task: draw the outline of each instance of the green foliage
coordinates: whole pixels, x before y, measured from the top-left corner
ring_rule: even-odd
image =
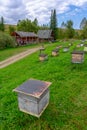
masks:
[[[9,32],[10,34],[15,31],[15,27],[14,27],[11,25],[9,25]]]
[[[69,19],[65,25],[66,27],[66,34],[68,38],[73,38],[74,36],[75,30],[74,32],[73,25],[73,21],[70,20]]]
[[[11,47],[15,47],[15,42],[13,38],[8,34],[1,32],[0,33],[0,49],[10,48]]]
[[[86,130],[87,128],[87,55],[85,55],[85,60],[83,64],[71,64],[71,55],[72,47],[70,48],[70,52],[64,53],[63,54],[62,49],[60,49],[58,57],[52,57],[51,55],[51,51],[57,46],[63,44],[63,42],[57,42],[59,43],[52,44],[47,47],[45,51],[49,56],[47,61],[43,62],[39,62],[39,60],[38,56],[39,52],[37,52],[31,55],[26,57],[15,63],[7,67],[0,70],[0,122],[0,126],[1,130]],[[19,110],[18,107],[17,94],[11,91],[18,86],[20,85],[31,77],[36,79],[53,82],[52,83],[52,84],[49,89],[50,89],[50,101],[48,106],[39,119],[30,115],[24,113]],[[81,42],[79,41],[74,41],[74,44]],[[71,42],[67,42],[68,45]]]
[[[14,48],[9,48],[2,50],[0,50],[0,61],[6,60],[8,58],[14,55],[16,55],[24,51],[26,51],[31,48],[38,47],[40,45],[38,44],[28,44],[30,45],[25,46],[27,45],[23,46],[19,46]]]
[[[55,9],[51,11],[50,26],[50,29],[52,29],[54,35],[54,39],[55,41],[58,37],[58,33],[57,22],[56,14],[56,10]]]
[[[87,19],[84,23],[84,25],[82,29],[82,34],[81,35],[82,39],[86,39],[87,37]]]
[[[38,24],[37,20],[35,20],[32,22],[31,20],[27,19],[25,20],[19,20],[18,24],[17,25],[17,30],[19,31],[32,32],[37,32],[39,27],[38,27],[37,23]]]
[[[58,31],[58,39],[65,39],[66,37],[66,29],[59,28]]]
[[[0,31],[4,31],[5,29],[4,23],[4,19],[5,18],[1,17],[0,26]]]
[[[61,25],[61,29],[62,27],[64,29],[66,25],[64,22],[64,20]]]
[[[36,26],[38,26],[38,21],[36,17],[32,23]]]
[[[40,26],[40,29],[43,30],[49,29],[49,26],[46,24],[42,24],[44,25]]]

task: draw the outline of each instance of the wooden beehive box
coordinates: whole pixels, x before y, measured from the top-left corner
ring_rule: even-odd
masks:
[[[47,54],[43,54],[43,53],[39,55],[39,59],[40,61],[44,61],[48,59],[48,55]]]
[[[84,45],[84,52],[87,52],[87,45]]]
[[[69,42],[69,46],[72,46],[74,44],[70,43]]]
[[[82,42],[80,45],[81,47],[85,45],[83,44]]]
[[[69,47],[64,47],[63,50],[63,52],[68,52],[69,51]]]
[[[72,54],[72,63],[82,63],[84,60],[84,51],[73,51]]]
[[[58,49],[54,49],[53,51],[52,49],[52,56],[57,56],[59,54],[59,50]]]
[[[13,90],[13,91],[17,92],[18,96],[18,103],[20,111],[22,111],[26,113],[30,114],[37,117],[40,117],[42,113],[45,109],[47,106],[49,102],[49,90],[48,86],[49,87],[51,83],[49,82],[37,80],[31,79],[25,82],[21,85]]]
[[[75,47],[80,48],[81,46],[81,44],[77,44],[77,46]]]
[[[60,45],[55,48],[58,49],[62,48],[62,45]]]

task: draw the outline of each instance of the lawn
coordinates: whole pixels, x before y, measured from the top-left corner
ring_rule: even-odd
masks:
[[[83,64],[72,64],[71,61],[71,53],[72,51],[75,47],[78,42],[79,41],[75,41],[73,46],[70,47],[70,51],[66,53],[62,52],[62,49],[60,49],[60,55],[56,57],[52,57],[51,55],[51,51],[59,44],[69,44],[67,43],[69,42],[65,43],[60,42],[51,44],[50,45],[46,47],[45,51],[49,56],[48,55],[48,60],[44,62],[40,62],[38,58],[39,51],[25,58],[20,60],[15,63],[10,65],[6,68],[0,69],[0,122],[1,130],[87,130],[87,54],[85,54],[85,59]],[[48,106],[39,119],[37,118],[22,112],[18,109],[17,95],[14,91],[13,93],[12,90],[30,78],[33,78],[41,80],[48,81],[52,82],[52,85],[50,87],[50,101]],[[83,50],[83,47],[80,49]]]
[[[22,46],[13,48],[3,49],[5,50],[0,50],[0,61],[2,61],[10,57],[11,56],[15,55],[24,51],[26,51],[30,48],[32,48],[40,46],[40,44],[30,44],[32,45]]]

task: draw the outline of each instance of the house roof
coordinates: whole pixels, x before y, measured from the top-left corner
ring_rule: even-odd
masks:
[[[43,38],[46,39],[51,38],[51,36],[52,30],[39,30],[37,34],[39,38]]]
[[[27,32],[19,31],[15,31],[15,33],[19,35],[21,37],[39,37],[33,32]]]

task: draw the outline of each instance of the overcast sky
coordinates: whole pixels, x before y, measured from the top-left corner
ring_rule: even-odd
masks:
[[[31,20],[35,20],[33,19],[37,18],[40,25],[45,24],[49,24],[49,23],[51,12],[52,9],[56,9],[57,16],[58,22],[58,26],[60,27],[62,22],[64,21],[65,22],[68,20],[72,20],[74,24],[74,28],[79,28],[79,25],[82,19],[85,17],[87,18],[87,0],[0,0],[0,17],[3,16],[5,21],[5,23],[10,24],[17,24],[18,20],[26,19],[27,18]]]

